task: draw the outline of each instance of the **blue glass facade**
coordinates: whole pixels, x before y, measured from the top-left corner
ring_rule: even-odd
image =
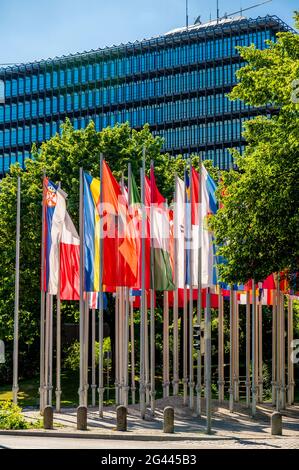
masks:
[[[276,17],[269,16],[262,18],[252,19],[240,18],[223,20],[218,24],[195,25],[148,40],[57,58],[0,69],[0,89],[5,98],[5,102],[0,98],[0,174],[6,172],[12,162],[18,161],[23,165],[25,158],[30,157],[30,150],[33,143],[39,144],[58,132],[60,124],[69,116],[75,128],[79,129],[86,126],[90,120],[94,120],[97,130],[128,121],[132,127],[138,129],[148,122],[154,134],[164,137],[164,151],[173,154],[199,152],[222,168],[231,167],[231,157],[227,149],[233,147],[243,149],[245,143],[241,135],[243,121],[258,114],[276,112],[271,109],[254,109],[239,102],[230,102],[226,96],[236,82],[235,72],[243,65],[235,46],[255,44],[260,49],[266,47],[265,40],[274,39],[277,32],[291,29]]]

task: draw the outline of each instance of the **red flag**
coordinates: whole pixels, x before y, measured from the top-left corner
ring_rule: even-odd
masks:
[[[103,163],[102,186],[103,218],[103,284],[111,286],[121,286],[134,287],[138,280],[138,256],[133,232],[132,234],[133,227],[128,209],[128,205],[125,197],[105,160]]]

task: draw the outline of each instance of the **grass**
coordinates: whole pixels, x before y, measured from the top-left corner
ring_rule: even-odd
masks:
[[[66,370],[61,373],[61,389],[62,387],[61,404],[62,407],[78,407],[79,372]],[[22,408],[27,407],[39,408],[39,375],[31,379],[21,380],[19,384],[18,403]],[[104,397],[105,405],[113,405],[115,402],[115,392],[114,385],[110,384],[110,389],[106,388]],[[12,394],[11,385],[0,386],[0,401],[12,400]],[[156,381],[156,399],[163,398],[162,378],[157,376]],[[299,402],[299,387],[296,387],[295,392],[295,402]],[[55,403],[55,391],[56,385],[54,381],[53,388],[53,403]],[[91,402],[91,388],[89,388],[89,402]],[[217,397],[214,388],[212,394],[213,398]],[[138,392],[136,389],[136,399],[138,399]],[[138,388],[138,380],[136,380],[136,385]]]

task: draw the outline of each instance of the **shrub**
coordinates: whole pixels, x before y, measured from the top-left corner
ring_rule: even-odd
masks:
[[[0,403],[0,429],[27,429],[31,427],[29,422],[25,419],[21,412],[21,408],[17,405],[9,401],[4,401],[6,402]]]

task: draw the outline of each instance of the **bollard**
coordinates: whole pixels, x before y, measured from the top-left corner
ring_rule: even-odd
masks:
[[[116,408],[117,430],[118,431],[127,431],[127,408],[124,406],[121,405]]]
[[[271,416],[271,434],[274,435],[282,435],[282,417],[281,413],[277,412],[274,412]]]
[[[163,418],[164,416],[163,427],[163,432],[166,433],[174,433],[174,408],[169,406],[168,406],[164,408]]]
[[[87,407],[85,406],[79,406],[77,409],[77,430],[87,430]]]
[[[43,411],[43,421],[44,429],[53,429],[53,408],[50,406],[46,406]]]

